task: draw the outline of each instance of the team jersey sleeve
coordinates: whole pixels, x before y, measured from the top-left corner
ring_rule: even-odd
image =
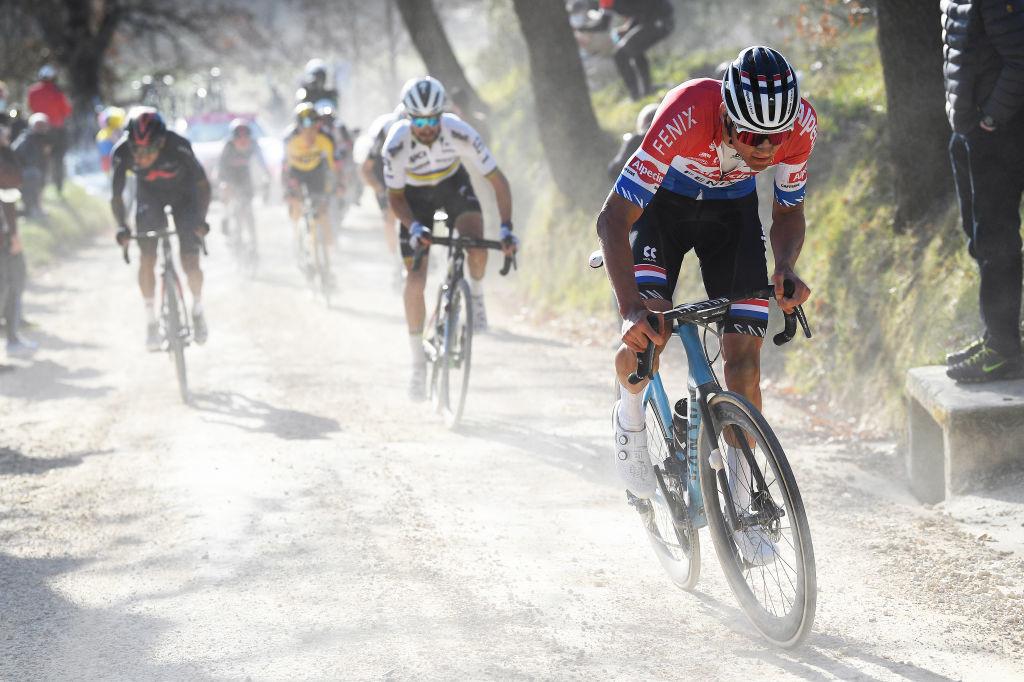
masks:
[[[497,164],[493,156],[477,131],[463,120],[451,114],[444,114],[445,126],[446,126],[458,151],[460,157],[464,162],[472,164],[477,171],[484,175],[490,174],[497,168]]]
[[[405,164],[408,130],[408,124],[393,125],[384,142],[382,155],[385,184],[390,190],[401,190],[405,188],[406,182],[406,171]]]
[[[804,202],[807,177],[807,164],[815,143],[817,131],[816,112],[806,100],[801,100],[792,136],[786,143],[785,154],[776,167],[774,194],[776,202],[783,206],[793,207]]]

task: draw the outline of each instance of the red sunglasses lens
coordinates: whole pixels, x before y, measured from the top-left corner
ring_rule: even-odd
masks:
[[[784,131],[779,133],[769,134],[764,134],[746,131],[742,131],[736,130],[736,136],[737,140],[745,145],[757,147],[766,139],[768,140],[771,145],[776,146],[781,145],[789,136],[792,131]]]

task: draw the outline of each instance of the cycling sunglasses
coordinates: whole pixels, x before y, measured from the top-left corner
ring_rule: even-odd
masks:
[[[792,129],[785,130],[777,133],[767,134],[745,130],[736,125],[733,121],[729,120],[729,126],[733,131],[734,136],[737,141],[745,145],[755,147],[760,146],[766,139],[773,146],[779,146],[791,135]]]
[[[423,127],[430,127],[438,125],[440,120],[440,116],[436,115],[435,116],[423,117],[412,117],[411,122],[413,126],[418,128]]]
[[[133,155],[137,157],[142,157],[158,153],[160,151],[161,147],[159,143],[145,146],[137,146],[133,148]]]

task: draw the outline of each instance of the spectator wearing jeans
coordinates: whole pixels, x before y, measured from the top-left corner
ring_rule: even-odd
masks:
[[[45,65],[39,69],[39,81],[29,87],[27,98],[29,109],[34,113],[41,113],[47,116],[50,128],[49,134],[52,152],[50,158],[52,173],[51,177],[58,192],[62,192],[64,177],[64,157],[67,146],[67,136],[65,128],[65,122],[72,112],[71,104],[56,83],[57,70],[51,65]]]
[[[945,45],[946,110],[953,130],[949,150],[969,252],[978,264],[980,275],[980,309],[984,330],[982,337],[967,347],[948,356],[948,375],[959,382],[978,382],[1017,377],[1024,369],[1021,353],[1020,320],[1022,292],[1022,272],[1020,207],[1024,184],[1021,160],[1024,156],[1024,0],[945,0],[941,3]]]
[[[42,218],[41,196],[45,180],[45,175],[51,154],[50,126],[46,114],[36,113],[29,117],[29,125],[12,145],[21,167],[22,193],[28,217]]]

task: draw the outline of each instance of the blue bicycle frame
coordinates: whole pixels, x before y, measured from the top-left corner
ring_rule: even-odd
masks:
[[[697,387],[718,387],[717,381],[708,362],[695,323],[683,323],[678,325],[674,333],[681,341],[688,360],[689,370],[688,389],[689,387],[687,452],[679,452],[675,447],[673,433],[673,412],[659,373],[654,373],[644,391],[643,402],[653,404],[669,436],[669,447],[676,458],[686,466],[688,473],[686,482],[689,501],[688,508],[694,528],[705,527],[707,523],[700,485],[698,465],[698,438],[702,421]]]

